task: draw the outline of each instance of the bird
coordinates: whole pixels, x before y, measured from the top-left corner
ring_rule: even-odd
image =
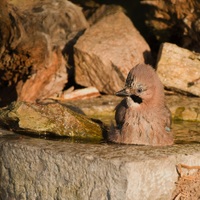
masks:
[[[153,67],[149,65],[145,64],[138,64],[130,70],[126,79],[124,88],[115,94],[125,98],[115,107],[115,117],[116,125],[112,125],[108,134],[108,140],[115,143],[126,144],[148,145],[155,146],[161,146],[172,145],[174,142],[173,135],[171,127],[171,113],[169,109],[166,105],[165,100],[164,87],[157,74]]]

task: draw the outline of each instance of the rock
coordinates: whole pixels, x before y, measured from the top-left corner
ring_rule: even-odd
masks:
[[[67,71],[68,64],[72,56],[72,47],[80,33],[89,26],[80,8],[69,1],[61,0],[48,0],[42,1],[38,0],[29,2],[19,1],[6,1],[4,0],[0,6],[0,15],[4,17],[0,17],[0,24],[2,41],[0,49],[0,55],[1,59],[0,64],[1,70],[0,97],[2,101],[12,101],[17,99],[23,101],[33,102],[37,99],[46,98],[60,92],[64,87],[68,80]]]
[[[58,103],[43,104],[39,104],[23,102],[17,102],[12,104],[0,110],[0,125],[5,126],[12,129],[13,131],[25,133],[25,134],[30,133],[38,135],[42,134],[43,135],[47,135],[51,134],[59,136],[69,136],[74,137],[85,138],[102,139],[103,129],[96,123],[85,116],[75,112],[62,105]]]
[[[100,6],[96,5],[97,9],[96,7],[95,13],[94,10],[88,17],[88,22],[90,25],[91,26],[99,21],[106,16],[116,14],[114,13],[120,12],[124,12],[124,13],[126,12],[122,6],[115,4],[103,4]],[[95,8],[95,5],[93,5],[93,8]]]
[[[103,17],[97,22],[92,26],[86,30],[84,34],[80,37],[74,47],[75,75],[75,82],[85,87],[94,86],[101,92],[108,94],[112,94],[121,89],[124,84],[125,79],[128,73],[132,67],[139,63],[149,62],[150,58],[150,49],[148,45],[140,34],[136,29],[128,17],[121,11],[117,11],[116,13],[109,14]]]
[[[58,98],[53,98],[55,99],[59,99],[64,101],[67,100],[67,101],[72,100],[77,100],[77,99],[81,100],[91,98],[97,97],[101,95],[98,90],[94,87],[87,87],[89,88],[77,89],[70,92],[66,91],[66,94],[64,90],[63,94]]]
[[[193,95],[200,96],[200,82],[196,81],[200,78],[200,54],[181,48],[176,45],[168,43],[165,43],[161,45],[158,57],[157,66],[157,72],[161,80],[166,88],[184,93],[188,94],[188,93]]]
[[[173,0],[161,0],[157,1],[153,0],[149,1],[149,0],[140,1],[143,6],[145,10],[145,22],[158,41],[161,43],[166,41],[171,42],[178,44],[182,47],[192,50],[200,51],[199,45],[200,41],[200,19],[199,21],[200,16],[199,12],[200,8],[200,2],[195,0],[189,0],[191,1],[183,0],[179,1]]]
[[[193,144],[175,145],[165,148],[128,145],[90,144],[80,143],[72,143],[65,141],[58,141],[46,140],[13,134],[5,134],[1,130],[0,143],[0,193],[2,199],[32,199],[53,200],[57,199],[106,200],[110,199],[115,200],[131,200],[135,199],[140,200],[171,200],[173,192],[176,188],[176,183],[178,179],[178,175],[176,166],[180,163],[191,166],[200,166],[200,143]]]

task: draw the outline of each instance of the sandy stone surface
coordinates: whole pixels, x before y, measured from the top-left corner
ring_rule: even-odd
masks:
[[[164,43],[160,48],[157,64],[157,72],[161,80],[165,86],[166,87],[173,90],[191,94],[198,96],[200,96],[200,54],[198,53],[193,52],[183,48],[178,47],[177,45],[168,43]]]
[[[85,200],[89,199],[94,200],[98,199],[107,200],[111,199],[120,200],[124,199],[129,200],[137,198],[137,200],[156,200],[160,199],[165,200],[169,200],[176,187],[175,183],[178,179],[178,174],[175,166],[180,163],[192,166],[200,166],[200,144],[195,144],[175,145],[163,148],[142,146],[126,145],[113,145],[104,143],[98,144],[74,143],[68,142],[64,140],[56,141],[33,138],[27,136],[17,135],[7,132],[1,130],[0,143],[0,193],[2,199],[21,199],[25,200],[32,199],[41,199],[45,200],[62,199],[80,199]]]
[[[77,42],[74,47],[75,73],[75,81],[79,84],[83,86],[94,86],[100,91],[108,94],[112,94],[120,89],[124,85],[125,79],[128,73],[132,67],[139,63],[148,62],[150,57],[150,49],[147,43],[134,26],[130,20],[121,10],[116,13],[102,17],[101,20],[96,23],[85,31],[85,33],[81,36]]]

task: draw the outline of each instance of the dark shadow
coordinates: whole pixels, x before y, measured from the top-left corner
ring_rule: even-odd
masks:
[[[146,50],[146,51],[143,52],[143,55],[145,64],[148,64],[152,66],[155,66],[156,62],[155,61],[157,60],[153,59],[151,52]]]
[[[109,127],[102,122],[101,120],[97,119],[91,118],[92,121],[96,123],[101,127],[103,140],[102,142],[105,141],[107,141],[108,137]]]
[[[3,107],[8,105],[12,102],[17,100],[17,96],[16,85],[11,85],[13,86],[8,86],[0,87],[0,107]]]
[[[62,52],[64,59],[67,55],[67,67],[68,81],[63,90],[64,90],[71,87],[71,86],[75,86],[77,88],[81,88],[76,84],[75,79],[75,70],[74,65],[75,67],[74,62],[74,46],[76,43],[79,37],[83,34],[85,30],[78,32],[75,37],[68,42],[66,44],[63,50],[62,51]]]

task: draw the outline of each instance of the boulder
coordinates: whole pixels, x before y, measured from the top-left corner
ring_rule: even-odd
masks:
[[[69,1],[62,0],[58,1],[54,0],[53,1],[49,0],[42,1],[38,0],[29,2],[21,1],[7,1],[3,0],[0,6],[0,31],[0,38],[2,38],[0,49],[0,76],[0,97],[3,102],[17,100],[33,102],[37,99],[45,98],[62,91],[68,80],[67,69],[69,60],[72,55],[72,47],[75,42],[76,38],[83,30],[87,28],[88,24],[80,8]]]
[[[44,104],[23,102],[18,101],[18,102],[12,104],[0,110],[0,125],[21,133],[26,134],[44,135],[67,136],[78,138],[91,138],[99,140],[102,139],[103,130],[100,125],[91,120],[83,115],[73,111],[65,106],[58,103],[48,103]]]
[[[200,38],[200,11],[199,13],[200,7],[200,2],[195,0],[183,0],[179,1],[173,0],[161,0],[157,1],[153,0],[149,1],[149,0],[140,1],[142,5],[145,10],[144,14],[145,16],[145,23],[149,28],[150,31],[159,42],[159,43],[166,42],[172,42],[177,44],[185,48],[199,52],[200,50],[199,46]],[[152,45],[154,45],[155,41]]]
[[[80,37],[74,47],[75,75],[75,82],[85,87],[94,86],[101,92],[108,94],[112,94],[114,93],[123,87],[126,77],[131,68],[135,66],[136,64],[146,62],[150,62],[150,49],[147,43],[134,26],[128,17],[121,11],[116,12],[99,18],[101,19],[92,26],[86,30],[84,34]]]
[[[167,43],[165,43],[161,45],[159,52],[157,64],[157,72],[161,80],[166,88],[188,94],[188,93],[193,95],[200,96],[200,54],[188,50],[177,46],[178,45]]]

